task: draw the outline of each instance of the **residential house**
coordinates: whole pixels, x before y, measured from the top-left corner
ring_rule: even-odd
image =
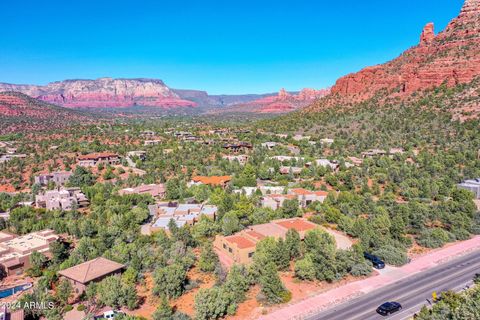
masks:
[[[293,175],[297,175],[301,174],[301,173],[303,169],[299,167],[287,166],[282,166],[279,168],[279,172],[284,175],[293,174]]]
[[[58,187],[58,186],[62,186],[66,184],[72,175],[74,173],[67,171],[58,171],[56,172],[55,172],[44,174],[39,175],[34,177],[35,184],[45,186],[52,182]]]
[[[7,306],[8,305],[4,303],[0,308],[0,320],[24,320],[25,318],[25,312],[22,308],[14,310],[10,310]]]
[[[281,208],[286,200],[293,200],[297,199],[297,196],[292,194],[270,194],[263,196],[261,199],[261,206],[265,208],[269,208],[273,210],[277,210]]]
[[[348,159],[353,165],[357,166],[361,166],[363,163],[363,159],[351,156],[352,157],[348,157]]]
[[[164,184],[150,184],[146,185],[141,185],[137,187],[131,188],[127,188],[119,190],[119,194],[121,195],[136,194],[150,194],[152,197],[162,199],[164,198],[166,194],[166,190]]]
[[[299,203],[300,207],[304,208],[308,206],[312,203],[317,201],[323,203],[327,196],[328,196],[328,192],[324,191],[312,191],[301,188],[294,188],[296,189],[291,189],[286,192],[290,195],[295,195]]]
[[[227,143],[223,145],[223,148],[234,152],[234,153],[245,152],[246,152],[252,149],[253,147],[254,146],[250,143],[246,142],[236,142],[234,143]]]
[[[261,143],[261,146],[270,150],[271,150],[278,146],[282,145],[281,143],[275,142],[264,142],[266,143]]]
[[[27,155],[25,154],[0,154],[0,163],[5,163],[10,161],[14,159],[23,159],[27,157]]]
[[[296,141],[310,140],[312,138],[309,136],[305,136],[297,134],[298,135],[295,135],[291,138]]]
[[[147,152],[142,150],[137,150],[135,151],[131,151],[127,152],[127,157],[132,158],[138,157],[141,161],[145,161],[146,159]]]
[[[242,187],[241,189],[233,190],[234,193],[240,194],[244,194],[247,196],[251,196],[258,191],[259,189],[262,194],[262,195],[275,194],[281,194],[285,191],[285,187],[281,186],[260,186],[256,187]]]
[[[194,185],[208,185],[214,187],[221,186],[219,187],[225,188],[232,179],[232,177],[230,176],[196,176],[191,178],[193,179],[188,183],[188,187],[190,187]]]
[[[140,135],[147,138],[151,138],[155,136],[156,133],[153,131],[148,130],[141,132],[141,134]]]
[[[247,155],[225,155],[221,158],[228,160],[230,162],[238,161],[240,165],[244,165],[248,162],[249,156]]]
[[[162,143],[162,140],[156,139],[158,140],[145,140],[144,142],[144,146],[149,146],[158,145]]]
[[[301,153],[301,149],[298,147],[294,145],[287,145],[286,147],[292,154],[299,155]]]
[[[96,166],[101,163],[107,165],[116,165],[120,164],[120,159],[118,155],[114,153],[106,152],[102,153],[93,153],[79,156],[77,159],[77,164],[80,166],[88,167],[92,167]]]
[[[281,156],[275,156],[269,157],[269,159],[274,160],[281,162],[291,161],[293,160],[298,161],[302,161],[306,160],[302,157],[298,157],[288,156],[279,155]]]
[[[203,215],[215,221],[218,210],[216,206],[200,204],[156,204],[148,206],[150,214],[154,221],[150,229],[152,231],[163,229],[164,230],[168,230],[168,225],[172,219],[179,228],[185,225],[193,225],[200,220],[198,219]]]
[[[75,208],[82,208],[88,206],[89,202],[85,195],[81,192],[80,188],[61,188],[54,190],[48,190],[36,196],[35,199],[36,206],[39,208],[45,208],[48,210],[61,210],[66,211],[71,210]]]
[[[320,139],[320,143],[323,145],[329,146],[333,144],[334,143],[334,139],[326,138],[322,138],[324,139]]]
[[[480,178],[476,179],[467,180],[459,184],[458,183],[458,187],[463,189],[471,191],[475,196],[476,199],[480,199]]]
[[[58,274],[64,279],[68,280],[72,285],[75,295],[78,296],[82,294],[90,283],[94,282],[98,282],[109,276],[120,274],[124,271],[125,267],[124,265],[99,256],[98,258],[85,262],[70,268],[59,271]]]
[[[335,160],[331,161],[327,159],[317,159],[316,161],[315,159],[315,164],[322,167],[329,168],[335,171],[337,168],[338,170],[339,165],[338,161]]]
[[[387,151],[380,149],[371,149],[361,153],[362,157],[365,158],[369,158],[377,156],[383,156],[387,154]]]
[[[291,219],[287,219],[275,220],[269,223],[251,226],[231,236],[217,236],[214,241],[214,246],[217,250],[226,255],[235,263],[248,265],[252,262],[257,243],[267,237],[272,237],[276,239],[280,238],[285,239],[287,232],[291,229],[296,230],[299,234],[302,241],[308,231],[321,228],[320,226],[301,218],[293,218]]]
[[[43,254],[49,256],[50,244],[60,238],[53,232],[53,230],[47,230],[39,231],[20,236],[0,231],[0,264],[8,275],[20,274],[30,267],[30,255],[35,251]]]
[[[316,201],[321,202],[325,200],[328,195],[328,192],[322,191],[312,191],[301,188],[287,190],[287,194],[268,194],[263,196],[261,200],[261,206],[265,208],[269,208],[273,210],[277,210],[281,208],[286,200],[297,200],[299,204],[299,207],[304,208]]]

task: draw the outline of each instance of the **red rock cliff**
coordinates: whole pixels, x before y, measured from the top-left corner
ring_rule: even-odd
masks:
[[[421,41],[419,45],[408,50],[399,57],[385,64],[366,68],[359,72],[340,78],[332,89],[332,93],[347,97],[353,101],[361,101],[372,97],[381,90],[386,90],[391,94],[402,96],[408,95],[416,91],[438,86],[444,83],[451,85],[470,82],[474,77],[480,75],[480,0],[466,0],[459,16],[450,22],[446,29],[436,36],[434,35],[433,24],[427,24],[421,36]]]

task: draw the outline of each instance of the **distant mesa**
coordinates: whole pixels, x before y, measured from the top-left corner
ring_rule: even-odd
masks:
[[[139,106],[168,108],[175,107],[193,107],[197,105],[194,102],[183,99],[164,84],[162,80],[141,78],[135,79],[124,79],[100,78],[95,80],[67,80],[49,83],[47,86],[27,85],[0,84],[0,91],[14,91],[23,93],[35,98],[58,105],[71,108],[102,108]]]

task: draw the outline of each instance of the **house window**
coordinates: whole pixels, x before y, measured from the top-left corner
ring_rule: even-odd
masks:
[[[253,257],[254,253],[255,252],[250,252],[249,254],[248,252],[248,257],[251,258]]]
[[[226,244],[223,244],[223,247],[226,251],[227,247]]]
[[[229,246],[228,250],[231,254],[233,252],[231,248]]]

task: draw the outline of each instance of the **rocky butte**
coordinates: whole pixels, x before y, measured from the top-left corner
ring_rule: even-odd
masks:
[[[357,73],[351,74],[339,79],[331,90],[333,95],[338,95],[352,102],[362,101],[371,98],[381,90],[392,96],[398,96],[403,97],[408,96],[417,91],[423,90],[444,84],[451,86],[472,81],[476,76],[480,75],[480,0],[466,0],[459,15],[449,23],[445,30],[435,36],[433,23],[427,24],[421,35],[419,44],[405,52],[399,57],[385,64],[365,68]]]
[[[29,85],[17,85],[0,83],[0,91],[13,91],[20,92],[47,102],[66,107],[74,108],[77,107],[93,108],[104,107],[129,107],[136,106],[159,107],[167,108],[172,107],[192,107],[196,105],[194,102],[182,99],[179,95],[168,88],[161,80],[155,79],[122,79],[101,78],[94,80],[68,80],[49,83],[45,86]]]

